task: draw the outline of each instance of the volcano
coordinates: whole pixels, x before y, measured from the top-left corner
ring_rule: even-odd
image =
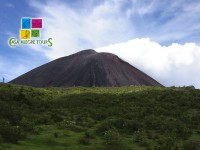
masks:
[[[32,70],[11,81],[12,84],[27,85],[35,87],[47,87],[51,86],[56,87],[62,87],[83,86],[87,87],[98,86],[103,86],[107,87],[114,86],[127,86],[134,85],[141,86],[139,85],[152,86],[163,86],[152,78],[138,69],[134,67],[128,63],[124,61],[117,56],[113,54],[109,53],[98,53],[95,51],[90,49],[88,50],[84,50],[69,56],[63,57],[50,62]]]

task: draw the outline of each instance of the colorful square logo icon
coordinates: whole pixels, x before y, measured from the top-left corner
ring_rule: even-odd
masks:
[[[30,29],[31,27],[31,19],[29,18],[22,18],[21,23],[22,30],[23,29]]]
[[[40,18],[22,17],[20,20],[21,28],[19,30],[19,39],[18,39],[14,37],[9,38],[8,43],[8,44],[10,47],[14,47],[18,45],[22,45],[26,44],[33,45],[37,44],[38,45],[48,45],[46,46],[51,47],[53,45],[51,37],[47,39],[40,39],[43,25],[43,20],[44,19]]]
[[[32,28],[42,28],[42,19],[32,19]]]
[[[36,38],[40,37],[40,30],[38,29],[32,29],[31,32],[31,37],[36,37],[34,38],[38,37]]]
[[[20,30],[20,39],[30,39],[30,30]]]

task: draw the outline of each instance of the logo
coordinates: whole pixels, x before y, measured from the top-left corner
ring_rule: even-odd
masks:
[[[18,45],[33,44],[31,45],[37,44],[42,45],[46,45],[50,47],[53,45],[52,40],[52,38],[44,39],[40,39],[41,35],[41,31],[43,27],[43,20],[40,18],[21,18],[21,29],[19,31],[19,41],[17,38],[13,37],[9,38],[8,43],[9,46],[14,47]]]

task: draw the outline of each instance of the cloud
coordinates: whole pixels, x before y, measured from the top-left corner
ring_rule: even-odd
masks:
[[[136,28],[138,32],[136,31],[137,37],[149,37],[155,41],[164,45],[168,45],[174,42],[183,43],[190,42],[194,42],[200,44],[199,37],[200,39],[200,21],[198,15],[195,15],[200,13],[200,2],[195,1],[189,2],[189,4],[187,0],[180,0],[174,1],[170,0],[166,1],[161,1],[157,0],[151,1],[145,1],[131,0],[134,1],[134,5],[130,5],[130,6],[126,11],[128,17],[133,20],[132,25]]]
[[[163,46],[153,41],[148,38],[143,38],[141,39],[135,39],[122,43],[114,44],[104,47],[96,49],[99,52],[108,52],[113,53],[119,56],[126,61],[143,71],[157,80],[166,86],[170,86],[177,85],[175,86],[193,85],[196,87],[200,88],[200,69],[199,71],[200,65],[200,46],[193,43],[186,43],[182,45],[180,44],[174,43],[168,46]]]
[[[0,32],[0,35],[8,37],[14,37],[16,35],[11,32],[5,31],[4,32]]]
[[[46,5],[36,1],[32,1],[30,5],[36,9],[39,13],[38,17],[42,17],[44,21],[44,29],[42,30],[42,34],[43,38],[53,37],[53,47],[50,49],[45,49],[42,47],[32,48],[36,50],[41,49],[49,59],[53,59],[79,51],[82,49],[84,49],[104,46],[112,43],[119,42],[128,40],[130,38],[129,33],[134,32],[134,28],[130,27],[130,22],[121,16],[120,11],[120,2],[112,0],[114,1],[106,1],[92,7],[88,11],[86,8],[80,9],[74,9],[68,4],[61,2],[54,1],[50,2]],[[133,29],[130,31],[129,29]]]
[[[39,46],[31,46],[32,49],[43,52],[50,60],[56,58],[74,53],[83,49],[100,47],[115,43],[124,42],[131,39],[147,37],[155,41],[164,45],[169,45],[174,42],[181,43],[194,42],[200,44],[199,40],[200,36],[199,30],[200,28],[198,16],[196,14],[200,13],[200,3],[196,2],[189,3],[185,0],[180,5],[180,1],[146,1],[130,0],[126,1],[120,0],[107,0],[101,1],[87,0],[83,2],[65,2],[57,0],[43,2],[39,1],[30,1],[30,6],[35,9],[35,16],[44,18],[44,27],[42,31],[42,37],[44,38],[53,37],[53,47],[51,48]]]
[[[10,3],[6,3],[5,6],[11,8],[15,8],[14,4]]]

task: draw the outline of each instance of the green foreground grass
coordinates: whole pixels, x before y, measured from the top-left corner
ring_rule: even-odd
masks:
[[[80,87],[66,88],[36,88],[25,86],[20,86],[8,84],[0,84],[0,149],[17,150],[96,150],[102,150],[106,149],[111,150],[200,150],[200,90],[189,88],[172,88],[136,86],[125,87],[99,88],[95,87],[89,88]]]

